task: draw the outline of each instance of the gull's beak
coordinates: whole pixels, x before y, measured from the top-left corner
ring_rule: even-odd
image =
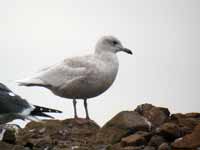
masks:
[[[121,50],[127,53],[132,55],[133,54],[132,51],[126,48],[124,48]]]

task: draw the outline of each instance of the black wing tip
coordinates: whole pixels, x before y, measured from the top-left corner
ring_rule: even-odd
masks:
[[[35,105],[34,104],[35,110],[36,111],[48,113],[62,113],[62,111],[54,109],[44,107]]]
[[[55,113],[64,113],[62,111],[58,110],[57,109]]]

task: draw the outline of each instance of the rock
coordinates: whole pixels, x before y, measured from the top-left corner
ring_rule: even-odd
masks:
[[[11,144],[15,144],[16,138],[16,133],[17,133],[19,129],[18,126],[11,124],[3,124],[5,125],[1,125],[0,128],[0,141],[3,141]]]
[[[158,147],[163,143],[167,142],[166,141],[162,136],[155,135],[153,136],[152,137],[149,142],[148,144],[149,146],[153,146],[157,148]]]
[[[192,131],[194,127],[200,123],[200,120],[196,119],[197,118],[192,118],[188,117],[185,115],[179,113],[177,114],[173,114],[170,118],[170,122],[172,122],[180,126],[181,127],[186,127]]]
[[[179,125],[187,127],[193,130],[195,126],[199,124],[200,122],[197,120],[193,118],[181,118],[183,119],[179,119]]]
[[[174,141],[173,140],[180,137],[181,135],[181,131],[179,127],[175,123],[171,123],[167,122],[168,123],[165,123],[158,128],[157,129],[157,134],[161,135],[162,136],[166,139],[170,141]]]
[[[179,113],[175,114],[172,114],[169,120],[169,122],[171,122],[177,125],[178,127],[179,125],[180,133],[180,137],[182,137],[186,135],[187,134],[193,133],[192,132],[193,130],[195,126],[196,126],[200,123],[200,119],[198,117],[199,113],[187,113],[186,115]]]
[[[171,150],[171,148],[168,143],[162,143],[158,148],[158,150]]]
[[[180,113],[174,113],[176,114],[171,114],[170,118],[172,119],[170,120],[177,120],[181,118],[185,118],[186,116],[184,114]]]
[[[122,144],[119,143],[115,144],[112,146],[106,149],[107,150],[143,150],[144,148],[144,146],[133,146],[121,147],[121,145]],[[95,148],[95,150],[96,150],[96,149]]]
[[[63,121],[55,120],[47,120],[40,122],[32,122],[28,124],[27,125],[23,130],[19,131],[16,142],[20,145],[21,145],[32,148],[49,149],[70,149],[75,146],[78,146],[83,149],[83,148],[90,149],[90,146],[92,146],[94,141],[94,138],[96,134],[99,129],[99,126],[95,123],[94,122],[83,119],[68,119]]]
[[[167,121],[168,118],[170,114],[169,110],[166,108],[160,107],[156,107],[150,104],[144,104],[140,105],[134,110],[146,118],[152,123],[153,127],[157,127],[164,123],[166,121]]]
[[[194,112],[190,113],[186,113],[185,116],[189,118],[200,118],[200,113]]]
[[[146,141],[149,141],[153,134],[152,132],[141,131],[138,131],[134,133],[140,135],[144,137]]]
[[[135,133],[135,134],[129,136],[124,138],[122,138],[121,142],[117,144],[114,144],[112,147],[112,149],[117,149],[115,150],[124,149],[122,150],[127,149],[142,149],[145,147],[142,145],[146,144],[146,142],[147,140],[148,142],[152,135],[151,134],[151,133],[144,131],[138,131],[136,132]],[[139,140],[137,140],[137,136],[140,137],[141,137],[141,141]],[[140,139],[139,137],[138,139]],[[110,150],[109,148],[108,150]],[[140,145],[142,146],[139,146]]]
[[[6,130],[3,136],[3,140],[2,141],[12,144],[15,144],[16,141],[15,130],[7,129]]]
[[[52,120],[46,120],[39,122],[29,122],[24,129],[17,130],[17,128],[11,128],[6,125],[6,130],[4,130],[0,136],[0,150],[157,150],[181,150],[185,149],[192,150],[200,150],[200,113],[195,112],[184,114],[179,113],[170,115],[170,111],[166,108],[154,106],[150,104],[141,104],[133,111],[123,111],[116,115],[101,128],[93,121],[79,118],[80,119]]]
[[[134,134],[127,137],[123,138],[122,138],[121,142],[121,146],[123,147],[132,146],[136,146],[145,145],[146,143],[146,142],[145,138],[141,135],[137,134]]]
[[[156,148],[152,146],[144,146],[146,147],[142,150],[156,150]]]
[[[0,142],[0,148],[3,150],[11,150],[13,147],[13,145],[3,142]]]
[[[129,146],[124,148],[122,149],[124,150],[143,150],[144,146]]]
[[[102,145],[94,145],[92,150],[110,150],[112,146],[113,145],[100,144]]]
[[[110,144],[114,144],[120,142],[123,137],[127,136],[136,132],[137,131],[148,131],[149,129],[149,125],[147,121],[145,121],[145,119],[136,112],[132,111],[123,111],[118,114],[104,125],[99,131],[97,134],[96,142],[99,143]]]
[[[142,115],[143,115],[148,112],[154,107],[156,107],[151,104],[145,103],[147,104],[144,104],[138,105],[136,109],[134,110],[137,112]]]
[[[183,148],[181,149],[188,148],[196,148],[200,147],[200,124],[198,124],[195,128],[191,134],[186,135],[183,137],[176,140],[174,140],[176,141],[172,143],[173,148]]]
[[[25,148],[22,146],[9,144],[4,142],[0,142],[0,150],[30,150],[27,148]]]
[[[123,146],[122,148],[120,143],[116,143],[116,144],[111,145],[105,150],[123,150]]]

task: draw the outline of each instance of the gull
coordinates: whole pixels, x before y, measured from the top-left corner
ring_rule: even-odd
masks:
[[[94,53],[90,55],[68,58],[67,58],[62,61],[58,63],[48,67],[41,70],[33,76],[16,82],[21,86],[37,86],[44,87],[48,89],[58,96],[70,99],[73,99],[74,118],[78,118],[77,113],[76,107],[77,99],[84,99],[84,106],[86,115],[86,119],[90,119],[87,106],[87,99],[98,96],[107,90],[111,86],[115,79],[118,72],[119,64],[118,58],[116,54],[121,51],[130,54],[132,54],[131,50],[125,48],[122,44],[116,37],[110,36],[104,36],[98,40],[96,44]]]
[[[8,87],[1,83],[0,84],[0,125],[3,125],[16,119],[20,119],[24,120],[26,119],[34,121],[40,121],[36,116],[52,118],[54,117],[51,116],[44,113],[61,113],[61,111],[44,107],[39,106],[30,104],[28,101],[22,98],[11,91]]]

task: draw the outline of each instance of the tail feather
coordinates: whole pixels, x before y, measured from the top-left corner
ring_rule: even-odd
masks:
[[[27,78],[23,80],[19,80],[15,82],[17,82],[19,86],[46,86],[46,84],[41,80],[37,78]]]
[[[46,114],[42,112],[34,112],[34,111],[30,114],[33,116],[45,117],[49,118],[54,119],[54,117]]]
[[[51,116],[44,113],[61,113],[63,112],[55,109],[54,109],[43,107],[35,105],[33,106],[36,108],[32,111],[30,115],[35,116],[41,116],[42,117],[55,118]]]

